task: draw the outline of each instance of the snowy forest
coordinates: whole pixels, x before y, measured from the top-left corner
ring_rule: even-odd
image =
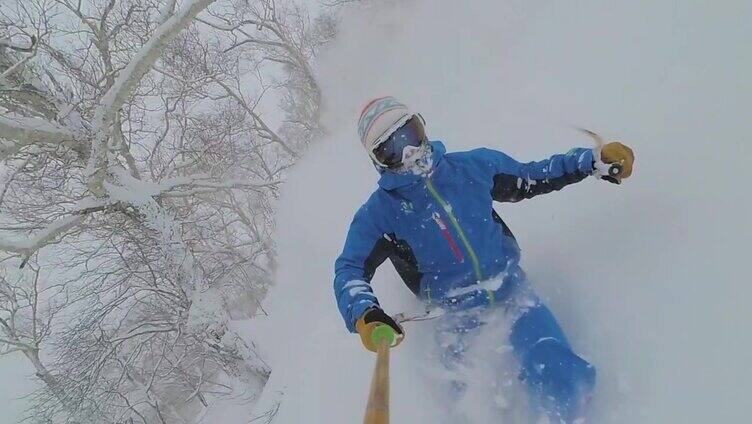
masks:
[[[261,311],[261,301],[271,284],[275,265],[273,204],[287,170],[310,142],[319,135],[318,116],[320,92],[310,66],[318,48],[333,36],[334,24],[329,15],[313,16],[304,6],[282,1],[129,1],[8,0],[0,6],[0,132],[2,144],[2,273],[0,277],[0,346],[2,353],[19,352],[28,360],[41,384],[30,399],[32,419],[43,423],[63,417],[65,422],[190,422],[217,397],[232,393],[241,382],[249,390],[261,390],[271,371],[251,341],[244,341],[226,327],[229,319],[249,319]]]
[[[573,345],[598,368],[598,381],[587,423],[746,423],[746,396],[752,389],[751,290],[745,265],[752,228],[752,205],[745,177],[752,150],[749,140],[752,62],[752,6],[746,2],[561,2],[417,0],[0,0],[0,404],[0,423],[201,423],[304,424],[362,422],[375,358],[343,324],[331,289],[334,267],[353,215],[375,188],[378,176],[358,140],[357,120],[366,100],[393,94],[423,114],[430,139],[442,139],[451,152],[487,146],[528,162],[593,144],[573,127],[590,127],[633,146],[637,158],[633,178],[618,187],[592,180],[539,199],[493,207],[516,232],[528,277],[559,318]],[[431,322],[407,322],[405,343],[392,351],[391,414],[393,423],[458,423],[446,409],[461,410],[469,423],[538,423],[522,412],[523,396],[504,337],[481,339],[498,352],[500,383],[488,381],[495,393],[473,392],[463,404],[451,405],[436,389],[446,381],[428,350]],[[380,267],[372,285],[387,313],[411,313],[421,308],[389,263]],[[471,376],[486,383],[488,369]]]

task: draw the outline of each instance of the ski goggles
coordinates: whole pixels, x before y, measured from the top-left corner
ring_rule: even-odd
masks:
[[[409,147],[417,148],[426,140],[426,136],[422,118],[418,115],[414,115],[385,139],[385,140],[374,147],[371,153],[372,158],[380,165],[386,168],[393,169],[400,167],[403,162],[405,150]]]

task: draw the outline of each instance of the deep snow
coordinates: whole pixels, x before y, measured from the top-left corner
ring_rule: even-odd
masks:
[[[374,358],[343,327],[332,296],[333,261],[340,252],[351,216],[374,188],[377,177],[356,138],[355,122],[363,102],[376,95],[393,94],[424,113],[430,136],[444,140],[450,151],[482,146],[499,148],[521,160],[531,160],[591,143],[570,126],[586,126],[633,145],[638,160],[634,177],[619,187],[591,179],[547,196],[497,208],[523,246],[523,267],[566,328],[575,347],[599,368],[599,388],[592,410],[594,423],[745,423],[747,396],[752,390],[750,293],[746,263],[752,227],[752,205],[747,175],[752,94],[751,3],[740,1],[708,2],[698,1],[564,2],[415,0],[398,2],[368,2],[372,6],[348,8],[340,33],[319,64],[329,136],[309,151],[290,176],[279,207],[278,225],[279,269],[276,286],[264,305],[270,315],[244,328],[257,337],[274,370],[256,415],[282,400],[274,424],[361,422]],[[438,367],[425,359],[429,338],[424,324],[407,326],[408,338],[393,354],[393,423],[439,423],[444,415],[429,374]],[[375,276],[374,289],[389,313],[417,307],[390,266],[386,263]]]

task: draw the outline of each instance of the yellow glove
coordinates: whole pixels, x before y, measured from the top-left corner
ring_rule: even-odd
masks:
[[[603,172],[597,163],[596,168],[599,172],[601,178],[608,181],[616,184],[620,184],[621,180],[630,177],[633,170],[634,158],[634,154],[631,148],[619,142],[610,142],[600,149],[600,162],[605,165],[606,172]],[[617,169],[612,165],[618,165]]]
[[[356,329],[365,348],[371,351],[376,352],[381,339],[385,338],[390,341],[391,347],[397,346],[404,338],[404,330],[397,322],[378,307],[374,307],[367,310],[356,322]]]

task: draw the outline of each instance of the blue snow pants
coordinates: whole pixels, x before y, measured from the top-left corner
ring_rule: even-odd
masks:
[[[525,384],[529,393],[530,403],[534,409],[548,415],[553,423],[572,423],[583,416],[585,406],[593,393],[596,373],[595,368],[573,351],[563,331],[550,311],[535,294],[528,283],[523,280],[504,284],[506,288],[498,293],[492,303],[476,299],[472,295],[454,303],[456,307],[449,310],[437,323],[436,334],[444,366],[450,370],[462,364],[465,354],[472,342],[470,336],[485,326],[489,313],[499,312],[497,308],[503,308],[503,313],[508,322],[512,322],[508,340],[519,366],[519,377]],[[461,397],[466,382],[453,382],[452,392]]]

